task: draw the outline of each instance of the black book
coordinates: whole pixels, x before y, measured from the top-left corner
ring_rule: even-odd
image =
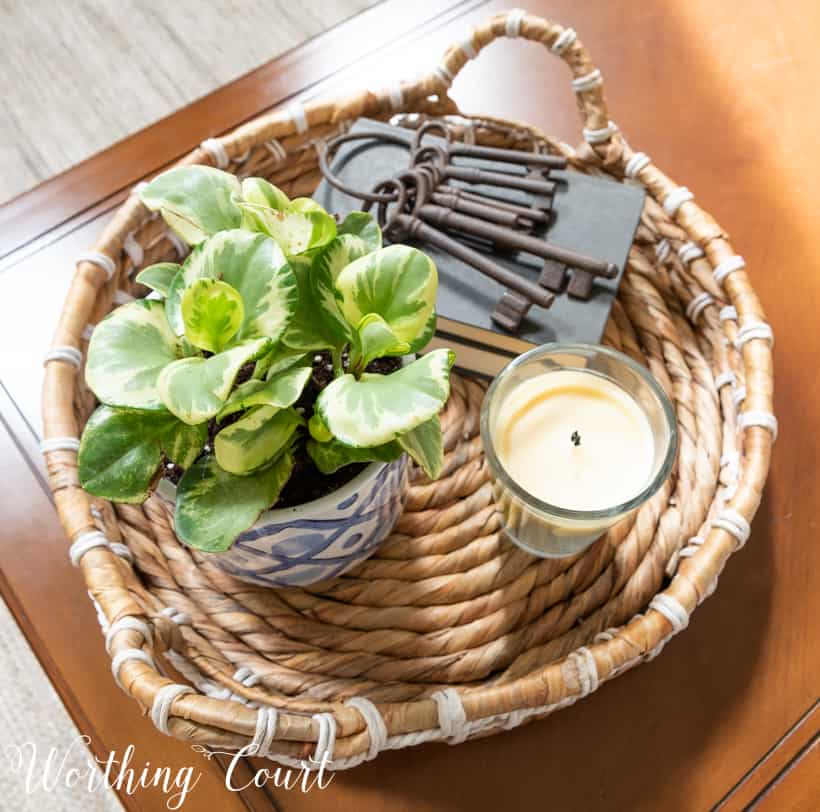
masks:
[[[428,348],[447,346],[456,351],[458,367],[493,378],[513,357],[541,344],[558,341],[596,343],[600,342],[643,208],[644,189],[568,170],[552,171],[549,177],[558,181],[550,223],[543,235],[553,244],[614,263],[619,269],[618,277],[608,280],[596,277],[589,300],[579,300],[561,292],[548,310],[533,305],[517,334],[501,330],[489,318],[505,290],[504,286],[449,255],[427,244],[417,244],[435,260],[439,275],[437,334]],[[333,162],[333,172],[353,189],[370,190],[378,182],[408,168],[409,151],[396,144],[367,140],[343,144]],[[344,194],[323,180],[313,197],[329,211],[341,216],[363,207],[361,201]],[[494,260],[536,283],[544,261],[532,255],[493,253]],[[354,132],[379,131],[402,137],[409,145],[414,133],[409,130],[362,118],[353,125]],[[516,203],[530,204],[527,193],[495,187],[462,187]],[[509,165],[458,157],[457,164],[493,170],[517,171]],[[438,139],[425,135],[424,143],[435,143]],[[490,246],[472,246],[489,253]]]

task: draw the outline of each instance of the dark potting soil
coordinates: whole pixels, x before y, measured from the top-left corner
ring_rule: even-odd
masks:
[[[333,492],[351,480],[366,467],[365,463],[350,464],[329,475],[321,474],[308,455],[304,443],[300,443],[294,451],[294,466],[291,476],[273,507],[280,508],[292,507],[320,498]],[[315,354],[313,361],[313,373],[294,408],[308,421],[313,414],[315,402],[320,392],[333,380],[333,367],[329,351]],[[386,374],[396,371],[401,365],[401,358],[387,357],[372,361],[367,368],[368,372]],[[214,437],[218,431],[240,418],[241,413],[236,413],[219,422],[212,420],[209,424],[209,439],[204,453],[212,453]],[[164,476],[176,485],[185,471],[178,466],[166,461]],[[249,379],[254,366],[250,364],[241,370],[237,379],[237,384]],[[343,366],[347,365],[346,353],[342,358]]]

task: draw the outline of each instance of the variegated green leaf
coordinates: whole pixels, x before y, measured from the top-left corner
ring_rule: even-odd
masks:
[[[401,245],[393,245],[368,254],[346,266],[336,278],[336,287],[341,295],[340,309],[349,324],[357,326],[365,315],[374,313],[382,317],[399,340],[411,345],[424,331],[434,309],[437,286],[437,271],[431,259],[415,248]]]
[[[269,337],[276,342],[289,324],[298,303],[299,292],[295,275],[276,242],[264,235],[237,229],[220,233],[195,249],[186,261],[181,272],[172,283],[166,303],[169,319],[175,330],[184,330],[184,321],[181,316],[181,299],[186,289],[199,279],[208,278],[220,280],[230,285],[240,294],[244,308],[243,321],[234,339],[234,343],[257,337]]]
[[[182,266],[175,263],[167,262],[161,262],[150,266],[141,271],[136,277],[136,281],[141,284],[152,289],[164,297],[167,296],[171,283]]]
[[[207,440],[207,426],[191,427],[182,423],[169,413],[119,409],[101,405],[91,416],[85,427],[79,453],[79,477],[82,486],[91,494],[118,502],[139,503],[145,500],[158,477],[163,453],[183,467],[191,466]]]
[[[335,346],[340,346],[353,340],[353,329],[357,325],[348,323],[341,311],[341,296],[336,287],[336,280],[343,269],[356,260],[366,255],[368,251],[367,245],[359,236],[346,234],[336,238],[317,255],[311,268],[312,307],[315,312],[321,314],[320,319],[323,324],[325,333],[331,337]]]
[[[101,406],[90,416],[83,433],[78,460],[80,485],[93,495],[119,502],[141,503],[148,497],[152,484],[158,473],[162,458],[161,433],[174,418],[166,413],[130,411]]]
[[[303,212],[304,213],[313,211],[326,213],[323,207],[317,202],[311,198],[305,197],[299,197],[291,200],[287,208],[291,211]]]
[[[159,211],[170,227],[189,245],[196,245],[208,237],[222,230],[238,228],[242,219],[242,212],[237,203],[241,190],[239,182],[234,175],[211,167],[193,165],[172,168],[151,181],[141,194],[141,200],[151,211]]]
[[[330,474],[343,467],[353,463],[376,462],[391,462],[399,458],[403,452],[401,446],[395,441],[375,447],[367,448],[357,448],[345,445],[334,439],[328,442],[320,443],[311,437],[307,442],[307,452],[320,472],[324,474]]]
[[[174,521],[177,534],[182,541],[192,547],[209,552],[221,552],[230,548],[238,535],[249,528],[263,511],[275,503],[289,478],[293,467],[293,456],[290,449],[286,449],[272,464],[248,476],[238,476],[222,470],[213,455],[205,455],[186,471],[178,486]]]
[[[298,367],[283,371],[271,377],[267,381],[257,380],[250,380],[238,386],[231,394],[228,400],[217,416],[220,421],[232,413],[255,406],[267,406],[283,409],[289,407],[297,401],[312,373],[312,367]]]
[[[99,400],[108,405],[152,410],[165,409],[156,385],[162,369],[182,356],[182,347],[167,323],[163,302],[154,300],[138,300],[117,308],[97,325],[90,340],[86,370],[86,381]]]
[[[440,419],[437,415],[397,438],[397,444],[413,458],[421,467],[430,479],[436,479],[440,475],[443,464],[443,451]]]
[[[216,279],[203,278],[198,280],[186,290],[181,303],[181,309],[187,339],[198,348],[214,353],[220,352],[241,327],[244,317],[244,305],[240,294],[230,285]]]
[[[168,365],[159,376],[158,387],[164,406],[184,422],[193,425],[206,421],[217,414],[224,404],[233,386],[237,374],[244,365],[269,351],[272,343],[267,339],[256,339],[207,358],[185,358]]]
[[[162,449],[167,458],[184,469],[189,468],[194,462],[202,451],[208,439],[208,427],[206,423],[195,425],[189,425],[174,418],[172,422],[161,436]]]
[[[318,442],[323,443],[329,442],[333,439],[333,435],[318,412],[314,412],[308,421],[308,425],[310,436]]]
[[[214,446],[217,461],[223,470],[236,474],[247,474],[263,466],[276,457],[290,442],[297,428],[306,422],[292,409],[280,409],[268,406],[261,406],[254,409],[237,421],[222,429],[215,437]]]
[[[314,258],[300,257],[291,257],[291,264],[297,279],[299,288],[299,305],[292,321],[282,341],[294,350],[309,351],[341,348],[352,339],[352,330],[343,317],[336,301],[336,293],[333,283],[335,276],[351,259],[351,252],[356,252],[358,243],[362,251],[364,247],[359,238],[348,236],[342,239],[335,239]]]
[[[172,279],[167,291],[165,301],[165,309],[168,322],[176,335],[183,336],[185,332],[184,322],[181,307],[182,298],[187,288],[197,280],[206,276],[206,269],[203,262],[204,248],[204,243],[195,247],[188,256],[180,269]]]
[[[352,235],[361,239],[366,245],[368,253],[378,250],[383,247],[383,242],[381,230],[370,214],[359,211],[355,211],[348,214],[337,230],[337,235]]]
[[[243,200],[256,206],[263,206],[271,209],[285,211],[289,206],[291,201],[279,188],[264,179],[253,177],[242,181],[241,190]]]
[[[437,325],[437,315],[434,309],[430,314],[427,324],[420,335],[411,343],[407,352],[414,354],[421,352],[428,344],[435,334]]]
[[[362,372],[372,360],[389,355],[404,355],[411,349],[407,343],[399,341],[396,336],[382,317],[374,313],[370,313],[363,318],[357,328],[353,355],[351,359],[352,372],[357,373]]]
[[[205,262],[209,275],[219,278],[233,287],[240,295],[244,304],[245,316],[235,341],[265,336],[277,342],[290,322],[297,307],[299,294],[295,275],[280,249],[274,241],[262,235],[237,230],[220,234],[206,244]]]
[[[259,380],[268,379],[295,366],[309,364],[312,353],[292,349],[282,342],[277,345],[274,349],[257,362],[253,377]]]
[[[275,240],[287,257],[298,255],[319,247],[331,241],[336,236],[336,227],[335,220],[323,210],[300,211],[296,210],[277,210],[264,206],[243,202],[241,206],[255,222],[258,229]]]
[[[349,373],[334,380],[320,394],[316,402],[316,408],[326,426],[335,437],[345,444],[356,447],[378,446],[391,441],[429,420],[438,413],[448,398],[450,389],[449,373],[455,359],[453,351],[442,349],[433,351],[390,375],[362,374],[359,380]]]

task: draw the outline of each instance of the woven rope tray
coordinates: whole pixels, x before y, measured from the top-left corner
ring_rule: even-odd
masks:
[[[631,149],[607,116],[600,76],[575,32],[521,12],[496,14],[446,53],[442,64],[426,78],[377,93],[369,91],[264,115],[218,140],[209,139],[182,162],[213,164],[242,176],[266,176],[292,196],[310,194],[319,182],[316,145],[364,115],[413,125],[427,117],[448,116],[463,138],[477,143],[564,154],[574,169],[646,186],[646,205],[604,341],[648,366],[675,403],[681,433],[678,461],[670,480],[648,503],[579,556],[560,560],[539,560],[513,547],[500,533],[477,432],[483,384],[457,376],[444,417],[446,461],[443,478],[430,484],[416,471],[406,511],[376,555],[343,577],[310,588],[262,589],[233,579],[177,541],[166,503],[154,496],[142,506],[114,505],[91,498],[78,486],[76,441],[95,403],[81,376],[89,331],[115,304],[146,291],[131,282],[138,268],[182,254],[184,247],[132,194],[92,251],[81,257],[45,367],[44,448],[58,511],[99,614],[116,679],[167,735],[222,749],[253,745],[256,752],[287,764],[308,756],[331,758],[333,768],[351,767],[386,750],[436,740],[454,742],[507,729],[571,704],[627,669],[655,656],[711,592],[728,557],[746,541],[766,477],[776,426],[772,404],[772,335],[743,267],[719,225],[644,155]],[[519,37],[541,43],[568,64],[584,125],[584,143],[576,151],[523,124],[462,116],[446,91],[459,70],[497,37]]]

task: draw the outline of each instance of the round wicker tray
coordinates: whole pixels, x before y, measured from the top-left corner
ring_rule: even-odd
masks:
[[[89,328],[125,297],[146,293],[131,282],[139,267],[176,256],[184,247],[132,194],[92,251],[80,259],[47,362],[44,396],[45,454],[58,510],[103,625],[115,680],[147,710],[160,731],[221,750],[254,744],[256,752],[287,764],[308,756],[332,758],[333,768],[351,767],[386,750],[441,739],[452,743],[510,728],[573,703],[616,675],[656,655],[715,586],[726,559],[746,541],[765,481],[776,427],[772,405],[772,336],[747,276],[720,226],[644,155],[629,148],[607,116],[599,74],[573,31],[520,12],[496,14],[447,52],[441,65],[428,77],[378,93],[368,91],[263,116],[218,140],[210,139],[184,159],[269,178],[291,195],[309,194],[319,182],[316,145],[363,115],[414,124],[428,116],[450,116],[465,138],[479,143],[564,154],[575,169],[644,185],[649,195],[604,341],[646,364],[674,400],[681,431],[677,466],[666,486],[631,519],[620,523],[582,555],[558,561],[536,559],[511,546],[500,533],[477,432],[483,385],[457,377],[444,419],[447,454],[445,476],[429,484],[417,472],[406,511],[378,554],[347,575],[311,588],[265,590],[235,580],[177,542],[166,505],[155,496],[142,506],[114,505],[91,498],[79,487],[76,468],[77,438],[95,403],[81,376]],[[537,41],[569,65],[584,125],[585,143],[576,151],[521,123],[461,116],[446,92],[455,74],[486,46],[503,35]]]

